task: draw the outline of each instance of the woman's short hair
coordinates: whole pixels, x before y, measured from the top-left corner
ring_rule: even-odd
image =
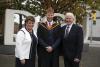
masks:
[[[33,22],[34,24],[35,22],[35,18],[32,16],[27,16],[25,20],[25,27],[26,25],[26,24],[29,20]]]

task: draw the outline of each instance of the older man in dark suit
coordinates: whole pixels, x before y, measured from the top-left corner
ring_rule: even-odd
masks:
[[[69,13],[71,12],[67,13],[66,13],[65,17],[65,21],[66,25],[62,27],[62,34],[63,32],[62,38],[63,36],[62,41],[63,45],[61,46],[63,46],[64,60],[65,67],[79,67],[79,63],[81,59],[81,55],[83,46],[83,32],[82,27],[79,26],[75,24],[75,15],[74,17],[73,13]]]

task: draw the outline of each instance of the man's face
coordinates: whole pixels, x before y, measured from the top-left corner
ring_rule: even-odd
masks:
[[[72,24],[74,20],[75,19],[71,16],[66,16],[65,19],[65,23],[70,24]]]
[[[51,22],[53,20],[54,14],[53,12],[50,12],[46,14],[47,18],[47,21]]]

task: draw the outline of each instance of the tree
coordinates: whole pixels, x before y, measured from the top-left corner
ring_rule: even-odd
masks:
[[[86,5],[91,6],[89,7],[94,8],[100,10],[100,0],[11,0],[15,3],[11,4],[10,4],[9,8],[11,8],[21,10],[25,10],[31,12],[33,14],[37,15],[44,16],[47,8],[51,6],[53,7],[55,12],[57,13],[61,13],[64,14],[65,12],[69,12],[69,11],[74,13],[78,19],[77,23],[78,22],[83,22],[78,20],[81,18],[82,19],[86,14]],[[7,7],[8,8],[9,3],[7,6],[3,6],[2,8]],[[0,7],[1,9],[1,5]]]
[[[0,1],[0,14],[3,15],[4,15],[6,7],[7,8],[11,8],[12,4],[12,2],[11,1],[1,0]]]
[[[69,0],[71,1],[67,0],[27,0],[28,1],[25,0],[15,0],[15,4],[17,4],[14,6],[18,8],[16,9],[22,8],[23,10],[27,10],[32,13],[35,14],[35,13],[40,14],[41,14],[41,15],[45,13],[46,9],[51,6],[52,7],[53,7],[55,12],[58,13],[64,13],[65,11],[69,11],[74,12],[74,10],[72,10],[77,8],[75,7],[79,7],[82,5],[76,5],[80,3],[79,1],[75,0]],[[22,2],[25,2],[26,1],[26,4],[23,5]]]
[[[87,4],[91,7],[89,8],[92,9],[100,10],[100,0],[87,0]]]

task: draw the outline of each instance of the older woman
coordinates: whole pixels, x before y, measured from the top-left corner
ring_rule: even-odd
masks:
[[[18,31],[16,38],[16,46],[15,50],[16,62],[16,67],[35,67],[35,62],[36,50],[37,40],[36,33],[34,33],[33,28],[35,21],[35,20],[32,16],[28,16],[25,21],[25,26],[21,29]]]

